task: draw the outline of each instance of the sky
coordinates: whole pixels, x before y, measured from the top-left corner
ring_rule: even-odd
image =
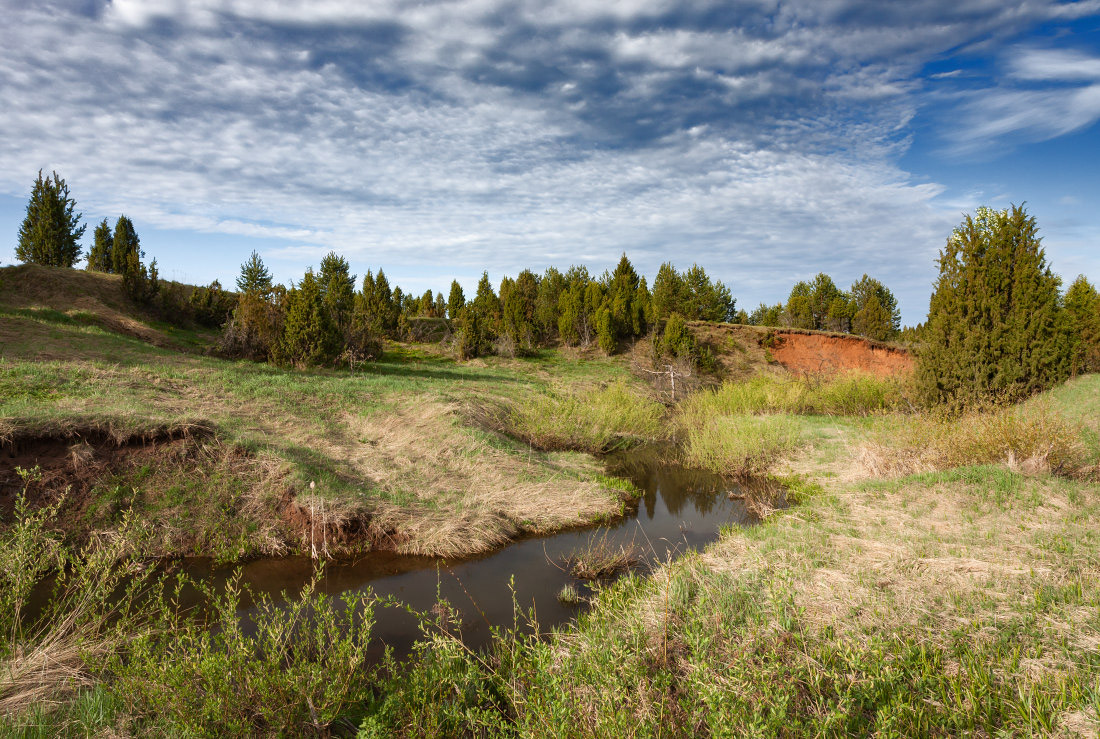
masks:
[[[280,283],[296,280],[330,250],[345,255],[357,275],[380,268],[407,292],[443,291],[456,279],[470,292],[485,269],[494,283],[521,270],[586,264],[596,274],[613,267],[623,252],[650,281],[665,260],[684,270],[696,262],[730,287],[741,308],[783,301],[794,282],[825,271],[843,288],[866,272],[892,288],[908,325],[925,319],[939,251],[955,224],[978,207],[1024,203],[1038,221],[1048,262],[1068,282],[1081,273],[1100,283],[1100,0],[938,0],[903,2],[872,0],[416,0],[321,0],[299,4],[270,0],[87,0],[0,2],[0,266],[13,263],[19,225],[38,169],[65,177],[91,238],[95,223],[127,214],[165,278],[231,286],[244,259],[257,250]]]

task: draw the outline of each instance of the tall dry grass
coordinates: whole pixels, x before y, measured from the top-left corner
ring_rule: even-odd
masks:
[[[1006,408],[973,412],[957,417],[919,414],[907,417],[904,423],[879,431],[860,448],[860,460],[866,471],[875,476],[898,476],[972,465],[1001,464],[1025,472],[1048,472],[1070,476],[1086,473],[1094,463],[1082,441],[1082,428],[1056,412],[1047,404],[1037,404],[1024,408]]]

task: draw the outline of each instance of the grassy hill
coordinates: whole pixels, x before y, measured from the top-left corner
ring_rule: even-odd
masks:
[[[228,361],[200,354],[212,335],[159,324],[126,301],[116,277],[35,266],[0,269],[0,455],[7,455],[0,485],[7,507],[22,484],[13,467],[40,465],[44,476],[31,490],[41,495],[71,484],[63,519],[75,535],[117,528],[131,508],[150,523],[143,546],[157,554],[211,554],[226,559],[298,548],[314,528],[337,550],[375,546],[413,553],[458,555],[484,551],[524,531],[541,531],[588,522],[621,511],[620,493],[601,487],[592,457],[571,451],[544,453],[487,429],[484,420],[533,399],[590,391],[614,381],[642,394],[644,390],[616,360],[569,361],[552,351],[527,361],[493,360],[458,363],[426,347],[391,345],[382,361],[356,371],[291,371],[249,362]]]

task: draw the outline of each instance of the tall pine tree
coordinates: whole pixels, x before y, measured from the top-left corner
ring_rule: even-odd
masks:
[[[79,224],[82,214],[75,212],[75,200],[71,199],[67,183],[54,171],[51,177],[44,177],[40,169],[26,208],[26,216],[19,229],[16,256],[21,261],[53,266],[72,267],[81,255],[81,248],[78,242],[87,227]]]

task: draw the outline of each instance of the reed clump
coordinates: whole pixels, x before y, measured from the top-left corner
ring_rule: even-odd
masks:
[[[593,580],[609,578],[626,571],[637,565],[641,560],[641,554],[634,545],[615,545],[605,535],[591,538],[586,546],[574,552],[567,557],[564,563],[571,575],[580,579]]]
[[[756,416],[714,416],[686,429],[683,450],[685,462],[692,466],[701,467],[722,475],[747,477],[765,475],[780,461],[799,446],[799,426],[793,419],[783,416],[755,417]]]
[[[629,446],[660,437],[664,409],[662,405],[647,397],[624,382],[618,381],[602,387],[568,392],[546,392],[513,404],[500,419],[505,431],[541,449],[550,450],[571,449],[596,453]]]
[[[767,375],[758,375],[744,381],[727,381],[718,388],[694,394],[680,404],[684,418],[689,419],[717,414],[728,415],[790,414],[797,415],[868,415],[891,411],[905,406],[908,395],[907,379],[885,378],[859,372],[851,372],[823,380],[812,378],[779,378]]]

